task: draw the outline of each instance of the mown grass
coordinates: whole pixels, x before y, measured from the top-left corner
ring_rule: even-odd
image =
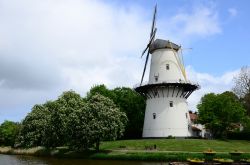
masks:
[[[110,153],[96,153],[90,156],[93,159],[99,159],[124,160],[133,160],[152,161],[187,161],[188,158],[192,159],[196,158],[197,159],[207,159],[205,158],[203,153],[177,153],[155,152],[127,152],[122,154],[119,152],[112,152]],[[214,158],[216,158],[228,159],[233,158],[227,153],[219,153],[214,156]],[[242,154],[239,159],[248,159],[250,158],[250,154],[246,153]]]
[[[211,149],[217,152],[214,158],[223,158],[227,159],[232,158],[229,153],[236,150],[244,152],[239,159],[250,159],[250,141],[232,140],[228,141],[214,140],[210,140],[176,139],[144,139],[142,140],[123,140],[108,142],[103,142],[101,145],[101,150],[98,152],[91,150],[80,152],[76,151],[72,151],[66,147],[60,147],[53,149],[47,149],[43,147],[38,147],[26,149],[15,149],[8,147],[0,147],[0,154],[19,154],[23,155],[44,156],[49,156],[67,158],[76,158],[99,159],[127,160],[161,161],[185,161],[189,158],[198,158],[200,159],[205,158],[203,151]],[[153,146],[156,145],[156,150],[146,150],[144,146]]]
[[[237,150],[244,152],[250,152],[250,141],[238,140],[213,140],[193,139],[144,139],[140,140],[122,140],[107,142],[103,142],[101,145],[101,149],[104,150],[119,150],[123,149],[130,150],[145,150],[145,146],[151,146],[156,145],[158,151],[170,151],[191,152],[202,152],[206,150],[210,149],[214,150],[218,152],[231,152]]]

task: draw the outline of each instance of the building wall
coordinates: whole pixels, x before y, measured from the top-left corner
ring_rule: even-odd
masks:
[[[194,129],[189,129],[190,133],[192,137],[198,137],[205,138],[206,130],[204,125],[195,123],[195,122],[198,118],[198,114],[197,113],[193,113],[191,110],[189,113],[189,125],[196,128],[197,129],[192,130]]]
[[[188,130],[188,110],[187,103],[185,98],[175,97],[156,97],[151,99],[147,99],[147,103],[145,115],[143,133],[143,137],[166,137],[170,136],[179,137],[184,137],[191,136],[189,131]],[[174,102],[173,103],[173,107],[170,107],[170,101]],[[154,113],[155,115],[155,120],[154,117]]]
[[[189,119],[188,108],[185,96],[183,95],[187,92],[180,86],[178,87],[173,85],[168,87],[160,87],[148,90],[144,123],[143,134],[143,138],[156,137],[166,137],[170,136],[179,137],[186,137],[191,136],[191,131],[189,131]],[[159,49],[154,51],[151,57],[150,73],[149,78],[149,84],[168,83],[175,83],[186,82],[181,68],[180,59],[174,54],[173,49]],[[173,108],[170,105],[171,100],[173,104]]]
[[[161,49],[154,51],[151,57],[150,73],[149,78],[149,84],[159,83],[166,82],[181,82],[179,81],[185,82],[185,80],[181,70],[180,66],[176,57],[172,49]],[[169,67],[168,71],[167,69],[167,64]],[[158,75],[158,79],[156,82],[156,78]]]

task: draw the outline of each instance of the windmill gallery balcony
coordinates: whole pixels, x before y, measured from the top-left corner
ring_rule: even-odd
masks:
[[[200,88],[200,86],[196,83],[192,83],[189,81],[169,81],[165,81],[161,83],[153,83],[151,84],[147,82],[142,83],[144,84],[139,84],[139,83],[134,86],[135,91],[136,91],[142,95],[150,99],[150,98],[161,97],[173,97],[188,98],[191,94],[194,91]]]

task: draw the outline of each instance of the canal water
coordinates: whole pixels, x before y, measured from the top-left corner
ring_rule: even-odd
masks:
[[[62,159],[48,157],[50,158],[42,157],[25,156],[21,155],[4,155],[0,154],[0,165],[168,165],[168,163],[164,162],[154,162],[134,161],[127,161],[107,160],[93,160],[75,159],[68,159],[60,158]]]

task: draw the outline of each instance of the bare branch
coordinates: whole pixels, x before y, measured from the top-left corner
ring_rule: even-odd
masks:
[[[235,77],[234,77],[233,81],[234,80],[235,85],[232,90],[238,97],[243,98],[244,98],[246,94],[250,93],[250,67],[248,66],[243,66],[241,69],[240,73]]]

